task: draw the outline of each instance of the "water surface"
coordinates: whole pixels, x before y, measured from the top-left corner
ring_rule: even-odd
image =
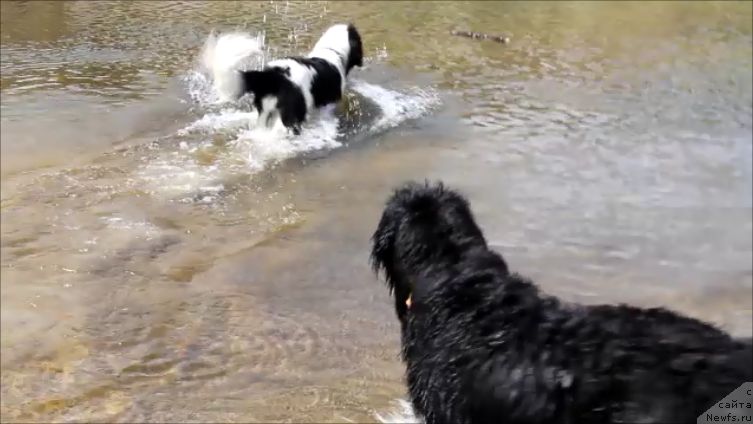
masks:
[[[1,5],[1,176],[2,380],[0,408],[3,422],[372,422],[404,394],[397,345],[397,329],[384,286],[368,273],[368,239],[391,188],[407,179],[442,179],[468,194],[491,243],[506,255],[513,267],[537,279],[543,288],[571,300],[670,306],[739,334],[751,334],[753,57],[751,2],[164,2],[3,1]],[[348,97],[336,116],[316,123],[301,139],[278,142],[258,137],[243,126],[248,111],[241,105],[218,107],[207,102],[207,82],[197,71],[196,56],[210,30],[264,32],[272,56],[306,51],[329,24],[347,20],[359,25],[368,53],[367,67],[355,73]],[[450,36],[452,28],[510,34],[509,45]]]

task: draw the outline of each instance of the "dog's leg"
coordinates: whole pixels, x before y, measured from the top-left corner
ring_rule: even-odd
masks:
[[[307,108],[305,99],[299,89],[292,87],[288,87],[279,94],[279,100],[277,104],[277,110],[284,126],[292,131],[296,135],[300,135],[303,122],[307,119]]]
[[[284,126],[289,129],[297,136],[301,134],[302,124],[306,118],[304,109],[303,113],[299,110],[288,107],[289,108],[282,108],[279,110],[280,118]]]
[[[277,119],[277,114],[273,112],[269,112],[271,113],[268,113],[264,122],[265,127],[269,129],[270,129],[274,127],[275,120]]]

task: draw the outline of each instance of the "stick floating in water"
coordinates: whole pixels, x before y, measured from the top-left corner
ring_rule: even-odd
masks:
[[[488,34],[479,32],[454,30],[450,32],[453,35],[469,38],[478,39],[486,39],[506,44],[510,42],[510,37],[506,36]]]

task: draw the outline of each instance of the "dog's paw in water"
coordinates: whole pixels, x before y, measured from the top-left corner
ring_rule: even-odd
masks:
[[[441,184],[410,183],[399,188],[389,197],[373,237],[371,259],[375,272],[384,273],[401,327],[401,344],[409,396],[415,414],[425,418],[425,423],[502,423],[519,422],[556,423],[695,422],[698,416],[744,383],[753,380],[753,347],[750,339],[738,340],[709,324],[663,308],[646,309],[622,305],[582,305],[567,303],[544,293],[530,280],[509,270],[503,257],[489,248],[467,201],[460,193]]]

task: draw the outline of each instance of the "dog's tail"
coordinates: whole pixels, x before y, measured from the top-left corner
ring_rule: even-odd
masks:
[[[263,43],[261,38],[238,32],[217,35],[213,32],[208,36],[201,54],[201,62],[205,69],[211,74],[219,101],[224,102],[237,100],[247,91],[242,73],[238,68],[244,60],[251,58],[264,59]]]

